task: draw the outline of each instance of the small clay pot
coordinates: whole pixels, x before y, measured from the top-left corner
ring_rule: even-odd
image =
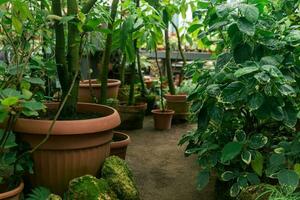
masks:
[[[143,124],[146,108],[147,110],[147,103],[139,103],[130,106],[125,104],[120,104],[118,107],[118,111],[120,115],[121,119],[121,124],[118,128],[122,130],[130,130],[141,129],[143,128]]]
[[[98,100],[101,95],[101,84],[95,79],[91,79],[93,80],[84,80],[80,82],[78,94],[78,102],[94,103],[92,102],[94,102],[93,95],[94,95]],[[107,92],[107,98],[117,98],[118,96],[119,87],[121,83],[121,81],[116,79],[108,79]],[[91,81],[91,87],[90,89],[90,85],[89,81]]]
[[[130,143],[131,141],[129,135],[120,132],[114,131],[113,134],[113,140],[110,145],[110,156],[114,155],[120,157],[120,158],[125,160],[126,155],[127,147]]]
[[[178,120],[185,120],[189,114],[189,110],[190,106],[189,102],[187,100],[187,95],[185,94],[180,94],[176,95],[166,94],[165,97],[166,101],[166,105],[167,109],[170,109],[175,111],[175,113],[173,119]]]
[[[14,189],[7,192],[1,193],[0,194],[0,200],[20,200],[20,197],[24,187],[24,184],[22,180],[19,185],[19,186]]]
[[[167,110],[163,111],[159,109],[154,109],[156,110],[152,110],[154,121],[154,125],[155,129],[160,130],[167,130],[171,128],[172,120],[173,116],[175,112],[172,110]]]

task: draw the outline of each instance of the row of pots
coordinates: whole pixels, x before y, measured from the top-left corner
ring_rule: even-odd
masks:
[[[69,180],[80,176],[86,174],[96,175],[106,157],[110,155],[116,155],[124,159],[126,155],[126,149],[130,139],[128,135],[118,132],[112,130],[121,124],[120,114],[123,120],[122,124],[128,125],[134,124],[141,128],[147,104],[141,104],[131,107],[119,105],[119,113],[114,109],[110,107],[96,104],[84,103],[78,103],[78,112],[85,113],[102,113],[103,117],[79,120],[62,120],[56,122],[52,131],[51,136],[40,148],[33,153],[35,175],[30,176],[31,182],[35,185],[41,185],[49,188],[54,192],[58,194],[62,194],[68,186]],[[33,147],[40,143],[44,139],[47,134],[52,122],[51,120],[39,120],[31,119],[19,118],[16,122],[14,130],[22,140],[27,142]],[[168,110],[162,113],[160,110],[152,110],[156,129],[170,129],[172,118],[174,111]],[[17,200],[20,198],[14,194],[22,191],[24,185],[22,182],[19,187],[9,192],[0,194],[0,199]],[[47,106],[49,110],[57,109],[59,104],[50,102]],[[117,92],[112,92],[109,96],[116,97]],[[118,87],[119,83],[113,80],[113,85]],[[84,83],[88,85],[88,90],[90,93],[90,83]],[[167,123],[162,123],[166,116]],[[136,115],[139,111],[141,115]],[[12,195],[14,197],[7,197]]]

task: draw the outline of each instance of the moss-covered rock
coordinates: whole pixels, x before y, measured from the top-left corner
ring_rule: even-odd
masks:
[[[55,194],[50,194],[47,199],[48,200],[61,200],[63,199],[59,196]]]
[[[265,193],[267,184],[258,184],[260,185],[250,186],[248,187],[243,190],[242,191],[240,194],[237,199],[240,200],[257,200],[259,197],[259,200],[268,200],[269,198],[269,193]]]
[[[69,184],[68,195],[68,200],[85,200],[83,199],[90,200],[118,200],[117,196],[116,195],[110,188],[109,184],[103,179],[98,179],[90,175],[87,175],[71,180]]]
[[[108,183],[112,189],[117,195],[119,199],[124,200],[139,200],[139,194],[132,174],[126,162],[118,157],[116,156],[111,156],[105,160],[101,173],[102,178],[104,178]]]

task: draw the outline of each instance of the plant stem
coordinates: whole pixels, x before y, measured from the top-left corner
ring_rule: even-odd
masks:
[[[106,104],[107,96],[107,83],[109,67],[110,58],[111,54],[112,42],[113,33],[112,35],[113,29],[113,25],[116,17],[119,0],[113,0],[111,7],[111,21],[108,25],[108,28],[110,31],[107,36],[103,58],[101,68],[102,66],[102,71],[100,79],[101,79],[101,92],[100,103],[102,104]]]
[[[177,39],[178,45],[178,49],[180,53],[183,63],[183,65],[180,71],[180,76],[179,85],[180,85],[182,80],[183,74],[183,69],[185,68],[186,64],[186,59],[183,52],[181,39],[178,27],[176,25],[172,20],[171,23],[174,28],[176,32]]]
[[[165,62],[167,74],[169,90],[170,94],[175,95],[175,88],[173,80],[172,66],[171,61],[171,54],[170,56],[171,51],[170,47],[169,36],[168,25],[169,23],[166,24],[165,33],[165,47],[166,49],[165,60],[166,58]]]
[[[161,109],[163,111],[165,111],[165,108],[163,100],[163,81],[161,68],[160,68],[158,60],[157,50],[155,47],[155,59],[157,67],[159,72],[160,84],[160,88],[161,92],[160,93]]]
[[[125,74],[126,60],[127,60],[126,57],[126,53],[124,53],[123,56],[120,68],[120,72],[121,86],[124,86],[125,84]]]
[[[130,71],[131,75],[129,76],[131,76],[130,81],[130,88],[129,92],[128,105],[130,106],[134,104],[134,93],[135,77],[136,72],[135,67],[136,63],[135,61],[131,64],[130,65]]]
[[[67,93],[66,92],[68,88],[68,70],[66,62],[65,51],[65,40],[64,25],[58,21],[55,21],[55,26],[54,24],[55,30],[55,35],[56,39],[55,46],[55,53],[56,65],[59,79],[62,89],[63,95]],[[53,14],[58,16],[62,16],[62,11],[61,0],[52,0],[52,4]]]
[[[141,67],[141,62],[139,50],[137,47],[136,49],[137,65],[138,69],[138,73],[141,85],[141,96],[144,97],[145,97],[147,93],[144,80]]]

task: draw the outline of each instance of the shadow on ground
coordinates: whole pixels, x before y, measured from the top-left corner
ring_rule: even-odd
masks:
[[[196,178],[200,168],[196,162],[196,157],[184,157],[184,148],[177,145],[181,136],[191,129],[195,128],[195,125],[186,123],[186,124],[173,125],[172,129],[168,131],[157,131],[153,129],[153,121],[151,116],[145,117],[144,128],[140,130],[130,131],[123,131],[130,135],[132,142],[128,148],[126,159],[132,169],[140,191],[142,200],[214,200],[214,185],[212,182],[204,191],[197,191],[196,186]]]

